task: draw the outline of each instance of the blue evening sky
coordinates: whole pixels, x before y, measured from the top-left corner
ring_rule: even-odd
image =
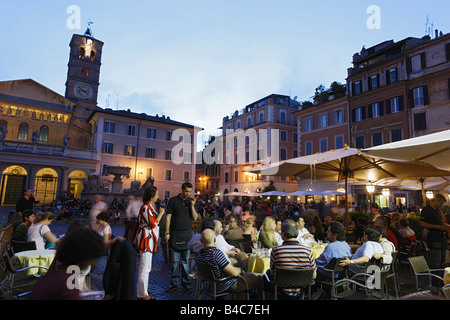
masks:
[[[423,37],[426,33],[426,22],[445,33],[450,32],[450,1],[350,0],[339,1],[273,0],[141,0],[126,1],[80,0],[62,1],[0,0],[0,37],[1,41],[0,60],[0,81],[31,78],[64,96],[70,40],[73,33],[83,34],[90,18],[93,22],[92,29],[94,37],[104,42],[98,104],[106,108],[109,95],[109,107],[169,116],[173,119],[205,128],[204,140],[210,133],[216,134],[223,118],[253,102],[273,93],[296,96],[299,101],[310,99],[318,85],[322,84],[328,88],[332,81],[346,82],[347,68],[351,67],[352,55],[360,51],[363,45],[367,48],[387,40],[398,41],[408,37]],[[80,29],[70,29],[66,23],[73,15],[66,11],[71,4],[80,8]],[[380,10],[379,20],[372,20],[374,12],[366,13],[370,5],[376,5]],[[379,22],[379,28],[368,28],[367,20],[374,23]]]

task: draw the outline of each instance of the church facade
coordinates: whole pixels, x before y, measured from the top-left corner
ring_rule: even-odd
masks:
[[[23,193],[25,188],[31,188],[40,200],[40,205],[49,204],[59,196],[65,194],[79,199],[88,188],[88,184],[94,177],[101,190],[111,190],[110,181],[113,177],[105,175],[104,165],[127,166],[133,169],[129,176],[124,176],[124,189],[129,188],[133,180],[144,182],[151,176],[160,174],[159,167],[164,168],[161,178],[155,176],[155,184],[160,180],[164,184],[163,195],[176,195],[181,189],[181,182],[195,180],[195,166],[189,163],[176,166],[167,157],[167,147],[177,144],[166,140],[166,134],[180,128],[188,130],[189,134],[194,135],[193,126],[166,119],[128,112],[114,112],[97,106],[103,42],[94,38],[89,27],[83,35],[74,34],[71,39],[65,95],[64,96],[31,79],[0,81],[0,206],[15,206],[16,201]],[[139,152],[127,154],[127,150],[118,154],[104,147],[108,139],[117,145],[128,145],[120,142],[124,135],[120,132],[104,132],[103,122],[116,121],[117,125],[144,122],[146,126],[144,135],[146,139],[141,139],[141,143],[135,144],[135,148],[141,148]],[[151,136],[156,131],[165,138],[147,139],[147,130]],[[141,134],[137,131],[132,140]],[[98,139],[106,136],[105,142]],[[102,124],[99,134],[99,120]],[[155,156],[151,150],[158,150]],[[174,181],[180,181],[179,187]]]

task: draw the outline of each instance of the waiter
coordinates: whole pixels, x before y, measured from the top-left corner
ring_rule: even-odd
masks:
[[[19,198],[16,203],[16,211],[18,215],[22,218],[22,213],[26,210],[33,210],[33,206],[35,203],[39,203],[39,199],[35,196],[31,189],[32,188],[27,188],[24,193],[24,196]]]
[[[192,191],[192,184],[188,182],[182,184],[182,192],[178,195],[169,199],[166,212],[165,240],[169,245],[172,250],[172,276],[170,281],[170,285],[167,292],[174,292],[180,284],[186,293],[191,293],[189,286],[189,261],[190,251],[187,245],[192,237],[192,221],[197,220],[198,214],[195,209],[195,200],[189,197]]]
[[[436,194],[422,210],[419,225],[424,228],[428,229],[426,240],[430,250],[430,269],[440,269],[444,268],[447,248],[447,230],[450,230],[450,225],[443,222],[443,217],[439,209],[442,207],[446,200],[444,196],[440,194]]]

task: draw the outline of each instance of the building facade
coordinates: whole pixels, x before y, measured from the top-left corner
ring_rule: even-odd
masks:
[[[89,121],[93,127],[94,133],[92,137],[93,151],[99,154],[99,162],[96,174],[102,176],[103,183],[108,187],[113,178],[107,175],[106,166],[124,166],[130,168],[129,176],[123,176],[123,190],[130,189],[132,181],[140,181],[142,186],[149,177],[153,178],[161,199],[167,199],[181,192],[181,187],[184,182],[190,182],[195,186],[195,165],[193,157],[196,146],[195,138],[197,130],[194,126],[175,121],[165,116],[151,116],[144,113],[135,113],[130,110],[117,110],[97,108],[92,114]]]
[[[230,116],[224,117],[222,127],[223,133],[221,138],[223,148],[219,187],[221,195],[232,192],[240,192],[251,193],[260,192],[272,182],[278,191],[291,192],[296,191],[297,186],[296,179],[289,177],[262,176],[245,172],[257,165],[293,158],[298,156],[297,144],[298,140],[297,133],[297,119],[292,113],[298,109],[298,102],[285,95],[273,94],[248,105],[240,111],[236,111]]]

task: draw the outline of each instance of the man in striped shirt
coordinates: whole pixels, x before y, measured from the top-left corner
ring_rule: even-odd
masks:
[[[272,249],[270,260],[270,276],[274,279],[277,266],[278,267],[299,269],[312,268],[314,269],[313,279],[315,279],[317,270],[315,260],[311,251],[308,247],[299,243],[297,239],[299,230],[295,221],[288,219],[283,222],[281,228],[281,235],[283,239],[283,244]],[[294,297],[301,293],[302,288],[294,288],[284,289],[283,287],[282,292],[289,297]]]
[[[216,237],[214,231],[210,229],[205,229],[201,235],[201,240],[203,244],[203,248],[198,251],[195,259],[200,262],[209,264],[212,268],[215,276],[218,280],[230,276],[230,278],[217,284],[217,293],[220,293],[230,289],[231,292],[241,289],[243,284],[240,279],[239,281],[236,277],[240,275],[245,279],[250,289],[258,289],[262,288],[262,281],[263,275],[261,274],[246,273],[241,268],[233,266],[222,251],[216,247]]]

